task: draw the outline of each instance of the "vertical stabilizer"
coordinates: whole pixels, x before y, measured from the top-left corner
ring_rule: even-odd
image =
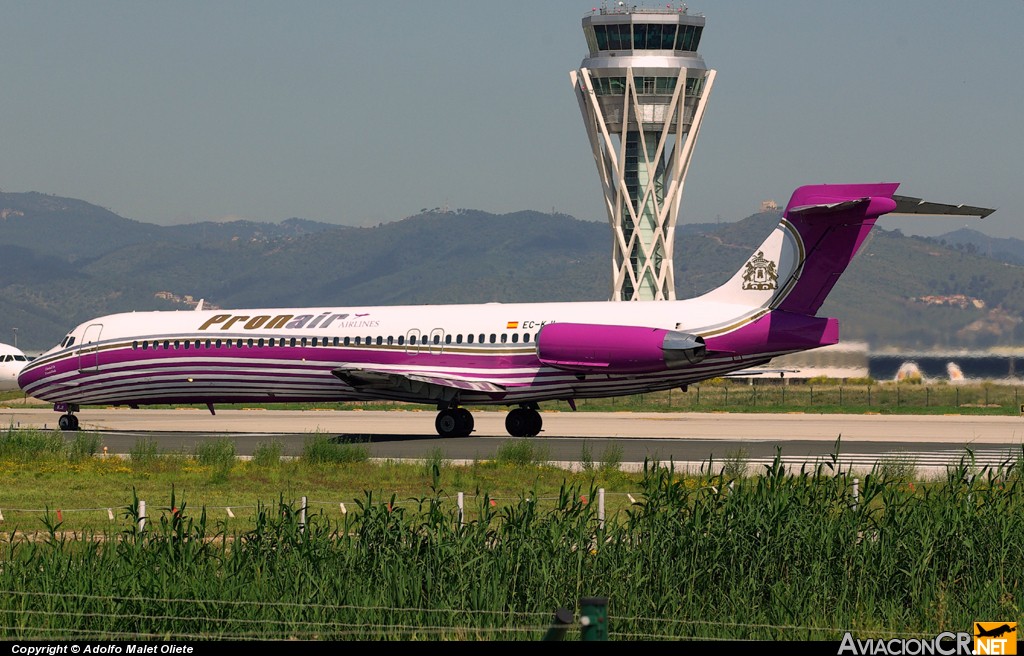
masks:
[[[814,315],[857,252],[879,216],[894,210],[897,204],[892,198],[899,183],[877,183],[875,184],[815,185],[800,187],[793,194],[778,226],[758,248],[742,268],[724,285],[706,295],[706,299],[810,315]]]

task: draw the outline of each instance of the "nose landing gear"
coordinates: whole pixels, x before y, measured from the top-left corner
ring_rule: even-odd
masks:
[[[79,419],[73,414],[80,409],[76,404],[61,404],[54,404],[54,410],[67,412],[58,419],[58,426],[63,431],[79,431]]]

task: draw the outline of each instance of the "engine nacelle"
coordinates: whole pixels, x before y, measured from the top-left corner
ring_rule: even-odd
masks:
[[[551,323],[542,327],[537,339],[537,352],[541,363],[560,369],[574,372],[627,374],[632,373],[652,373],[700,363],[707,356],[703,337],[671,330],[642,327],[567,323]]]

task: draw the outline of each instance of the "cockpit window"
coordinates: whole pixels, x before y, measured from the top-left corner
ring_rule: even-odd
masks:
[[[27,356],[23,355],[15,355],[14,358],[15,361],[28,361],[28,360]]]
[[[73,336],[69,336],[67,343],[65,346],[67,347],[71,347],[75,342],[75,337]]]

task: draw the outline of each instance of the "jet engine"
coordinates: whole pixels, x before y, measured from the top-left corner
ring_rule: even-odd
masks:
[[[541,363],[560,369],[573,372],[622,374],[651,373],[698,364],[706,357],[706,346],[703,337],[677,331],[644,327],[567,323],[551,323],[542,328],[537,339],[537,353]]]

